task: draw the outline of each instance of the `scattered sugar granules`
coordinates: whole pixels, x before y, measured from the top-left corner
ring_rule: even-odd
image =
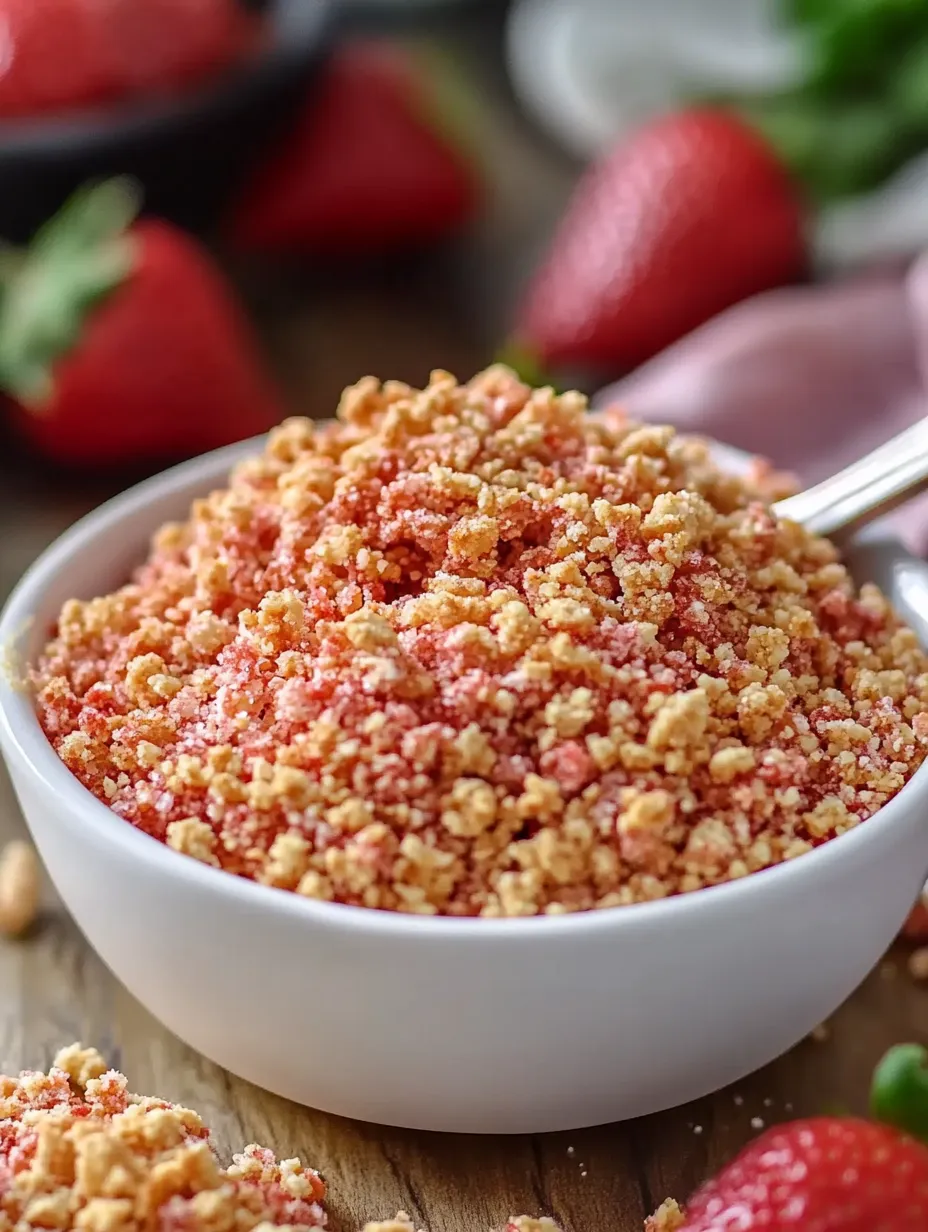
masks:
[[[121,817],[195,860],[312,898],[420,914],[525,916],[628,905],[729,881],[800,855],[868,818],[900,789],[923,759],[928,728],[928,660],[875,587],[855,591],[831,544],[773,516],[767,502],[783,492],[760,466],[744,481],[719,473],[703,443],[614,415],[589,417],[582,396],[529,389],[498,366],[462,386],[438,371],[424,391],[367,378],[345,393],[334,426],[293,420],[273,433],[265,454],[238,467],[227,488],[195,503],[188,522],[163,528],[131,583],[111,596],[67,603],[33,677],[42,726],[66,766]]]

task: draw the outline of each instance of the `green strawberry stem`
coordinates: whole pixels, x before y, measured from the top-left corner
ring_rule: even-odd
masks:
[[[870,1106],[873,1118],[902,1130],[911,1136],[928,1143],[928,1049],[916,1044],[906,1044],[893,1047],[878,1065],[873,1078]]]
[[[433,44],[420,41],[406,46],[406,55],[420,91],[418,103],[423,121],[454,147],[479,175],[482,164],[481,131],[486,127],[483,115],[471,85],[454,60]]]
[[[555,383],[544,370],[541,364],[528,348],[516,342],[508,342],[497,354],[497,362],[509,367],[527,385],[538,388],[551,386],[555,388]]]
[[[129,277],[135,264],[136,250],[127,230],[137,215],[141,198],[133,182],[120,178],[86,186],[73,195],[60,212],[41,228],[28,248],[20,252],[5,250],[0,267],[0,388],[20,403],[39,410],[52,394],[54,364],[78,345],[89,313]]]

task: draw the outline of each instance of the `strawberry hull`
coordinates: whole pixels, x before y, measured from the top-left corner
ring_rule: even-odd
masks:
[[[282,418],[281,406],[262,370],[248,326],[206,258],[195,245],[166,224],[147,220],[134,229],[142,259],[128,284],[118,290],[90,316],[79,346],[53,369],[54,393],[48,402],[33,408],[21,408],[17,420],[21,432],[42,455],[60,463],[100,465],[140,463],[152,457],[184,458],[264,432]]]
[[[0,388],[14,403],[13,421],[34,450],[54,462],[93,468],[143,464],[154,459],[190,456],[261,433],[281,419],[283,408],[261,363],[257,345],[240,304],[204,249],[186,233],[163,221],[148,220],[132,225],[139,200],[128,183],[117,179],[83,190],[39,232],[31,246],[11,262],[0,307]]]

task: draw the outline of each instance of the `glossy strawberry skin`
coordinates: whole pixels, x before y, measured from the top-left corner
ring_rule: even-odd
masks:
[[[0,21],[4,30],[5,54],[0,74],[0,117],[6,119],[68,112],[140,96],[169,95],[206,79],[244,56],[257,41],[260,25],[242,6],[240,0],[0,0]]]
[[[721,1174],[702,1188],[688,1205],[682,1232],[909,1232],[928,1228],[928,1148],[887,1126],[850,1118],[819,1118],[788,1124],[765,1133],[745,1149]]]
[[[784,169],[760,136],[732,115],[710,109],[694,109],[659,118],[622,143],[591,168],[578,187],[554,239],[550,254],[530,288],[517,324],[516,343],[543,364],[591,367],[615,373],[638,365],[730,305],[753,294],[798,278],[805,268],[802,206]]]
[[[90,311],[79,343],[54,365],[52,395],[39,406],[14,406],[15,423],[37,452],[59,463],[99,468],[186,457],[262,433],[282,418],[283,409],[262,367],[249,324],[230,289],[199,244],[166,222],[145,219],[132,229],[138,259],[127,280]]]
[[[360,41],[343,47],[333,56],[319,89],[313,93],[286,140],[257,171],[233,211],[227,231],[231,244],[243,251],[355,256],[434,241],[457,229],[472,215],[479,199],[479,179],[472,164],[430,113],[430,86],[420,65],[398,49]]]
[[[5,51],[0,77],[0,117],[8,119],[89,106],[111,99],[118,93],[118,83],[108,56],[105,28],[95,18],[86,0],[0,0],[0,20],[4,26]]]
[[[110,55],[119,68],[120,92],[125,95],[153,95],[178,92],[207,80],[240,60],[254,48],[259,38],[261,26],[255,15],[247,11],[240,0],[111,0],[112,12],[107,22]]]

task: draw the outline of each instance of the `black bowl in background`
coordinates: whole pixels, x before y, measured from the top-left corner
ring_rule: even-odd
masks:
[[[205,230],[215,222],[232,192],[257,157],[303,99],[328,51],[332,7],[329,0],[270,0],[265,6],[270,28],[267,45],[252,59],[207,87],[178,99],[128,103],[67,116],[0,123],[0,236],[17,243],[25,239],[62,204],[68,195],[86,180],[119,173],[133,175],[144,186],[146,208],[194,230]]]

